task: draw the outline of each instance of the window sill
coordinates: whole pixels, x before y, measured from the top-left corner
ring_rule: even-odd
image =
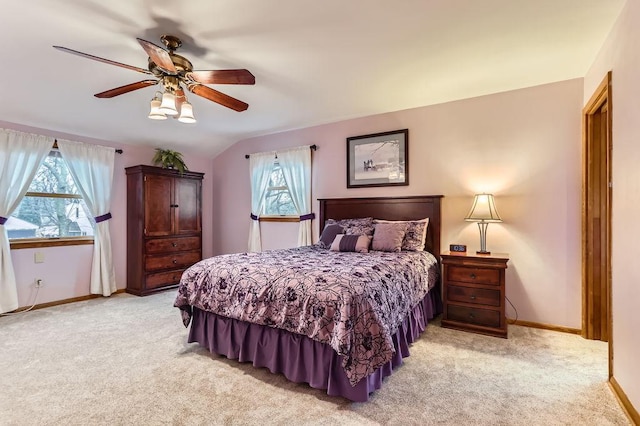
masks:
[[[36,248],[51,247],[64,246],[87,245],[95,243],[93,237],[88,238],[61,238],[39,239],[10,240],[10,248],[13,250],[19,249]]]
[[[260,216],[259,219],[260,222],[300,222],[299,217],[297,216]]]

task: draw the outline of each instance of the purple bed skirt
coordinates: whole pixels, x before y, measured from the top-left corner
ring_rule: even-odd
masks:
[[[342,367],[342,356],[337,354],[330,346],[287,331],[228,318],[194,308],[188,342],[197,342],[211,352],[244,362],[252,362],[255,367],[265,367],[273,373],[281,373],[290,381],[298,383],[304,382],[317,389],[326,389],[329,396],[340,396],[356,402],[366,402],[370,393],[380,388],[385,377],[391,375],[393,369],[402,364],[404,358],[409,356],[409,345],[414,342],[427,326],[427,322],[440,313],[442,308],[439,292],[434,288],[427,295],[412,311],[392,337],[396,351],[392,360],[352,387]]]

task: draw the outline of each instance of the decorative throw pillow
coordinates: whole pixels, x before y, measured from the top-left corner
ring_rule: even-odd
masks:
[[[383,223],[404,223],[408,224],[402,244],[402,250],[413,251],[423,251],[425,244],[429,221],[429,218],[419,219],[421,220],[397,221],[389,221],[377,219],[374,220],[374,224]]]
[[[392,252],[400,252],[402,247],[403,240],[408,224],[404,223],[379,223],[375,225],[375,230],[372,243],[372,250]]]
[[[330,249],[331,251],[350,252],[355,252],[366,253],[369,251],[369,247],[372,237],[365,235],[352,235],[338,234],[335,238],[331,245]]]
[[[326,225],[317,244],[323,248],[330,248],[330,247],[336,236],[336,235],[344,233],[344,229],[339,225],[335,224]]]
[[[374,231],[373,218],[371,217],[367,217],[365,218],[356,218],[337,220],[329,219],[325,222],[328,224],[337,224],[343,227],[346,235],[373,235]]]

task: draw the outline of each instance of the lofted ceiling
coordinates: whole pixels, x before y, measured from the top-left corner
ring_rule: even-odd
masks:
[[[215,0],[204,1],[146,0],[1,0],[0,29],[4,39],[0,80],[4,82],[0,100],[0,120],[64,133],[129,144],[169,148],[213,157],[238,140],[287,130],[505,91],[584,76],[624,5],[625,0]],[[209,86],[250,104],[247,111],[237,112],[189,93],[197,124],[184,124],[172,119],[157,121],[148,120],[149,102],[160,86],[152,86],[108,99],[96,99],[93,94],[148,78],[143,74],[55,50],[54,44],[146,69],[147,55],[136,40],[137,36],[161,46],[160,35],[173,34],[184,40],[178,52],[192,62],[195,69],[249,69],[256,77],[256,86],[224,85]]]

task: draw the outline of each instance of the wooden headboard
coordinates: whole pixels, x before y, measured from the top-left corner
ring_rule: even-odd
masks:
[[[327,219],[334,219],[338,220],[351,218],[370,217],[387,220],[414,220],[429,217],[429,221],[425,249],[434,255],[440,261],[441,233],[441,201],[442,195],[432,195],[430,196],[383,197],[317,199],[320,203],[319,222],[321,232]]]

